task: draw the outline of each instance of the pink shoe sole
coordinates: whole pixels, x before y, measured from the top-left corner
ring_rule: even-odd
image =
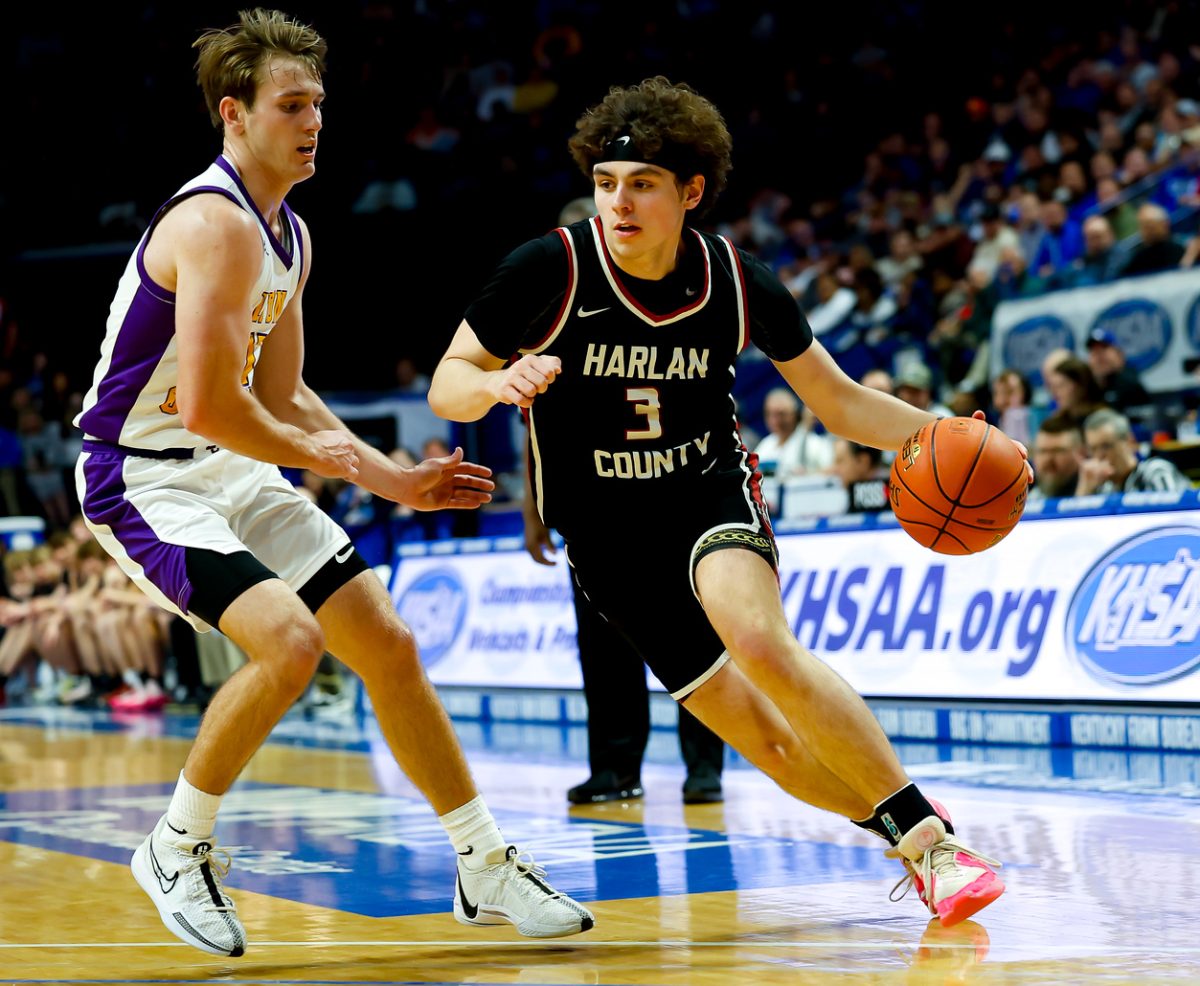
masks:
[[[951,927],[964,921],[1001,896],[1006,888],[1004,882],[996,873],[989,871],[952,897],[940,903],[937,907],[938,917],[943,927]]]

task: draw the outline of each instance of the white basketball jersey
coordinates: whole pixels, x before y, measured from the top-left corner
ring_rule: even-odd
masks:
[[[88,437],[131,448],[154,451],[194,449],[208,444],[205,439],[184,429],[174,400],[178,374],[174,294],[155,283],[144,268],[144,252],[154,229],[167,210],[183,199],[201,193],[223,194],[256,218],[262,243],[262,264],[253,292],[247,300],[247,351],[240,383],[249,390],[262,345],[298,288],[304,263],[300,223],[285,203],[282,208],[282,237],[277,239],[254,203],[233,165],[222,156],[200,175],[186,184],[160,208],[129,260],[112,303],[93,383],[75,423]]]

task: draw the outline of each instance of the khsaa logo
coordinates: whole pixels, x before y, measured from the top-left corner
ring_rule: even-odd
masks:
[[[418,576],[400,597],[396,605],[399,614],[411,627],[419,645],[423,662],[428,667],[433,666],[449,652],[464,626],[467,608],[467,594],[457,574],[451,569],[435,569]]]
[[[1061,318],[1051,315],[1042,315],[1019,322],[1011,327],[1004,338],[1003,345],[1004,365],[1015,369],[1024,374],[1035,385],[1041,381],[1040,363],[1053,350],[1061,348],[1074,349],[1074,337],[1071,329]]]
[[[1113,334],[1124,351],[1129,364],[1137,370],[1142,371],[1158,363],[1164,356],[1171,340],[1172,326],[1171,317],[1161,305],[1147,299],[1130,299],[1113,305],[1104,310],[1096,319],[1090,330],[1106,330]]]
[[[1068,608],[1066,647],[1091,675],[1102,681],[1134,685],[1149,685],[1184,676],[1200,666],[1200,652],[1195,644],[1200,630],[1200,527],[1175,526],[1152,529],[1123,542],[1098,561],[1080,585]]]

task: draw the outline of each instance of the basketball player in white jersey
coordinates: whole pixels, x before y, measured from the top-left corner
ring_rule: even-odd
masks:
[[[723,187],[730,164],[730,137],[717,108],[693,91],[660,77],[610,94],[580,118],[570,151],[593,185],[598,216],[563,227],[512,252],[468,311],[433,378],[429,399],[435,412],[456,420],[476,420],[497,403],[519,405],[529,417],[531,481],[542,522],[562,533],[576,583],[609,622],[628,637],[672,695],[722,738],[798,798],[845,816],[887,840],[927,907],[947,926],[960,923],[1004,890],[993,860],[966,847],[954,835],[949,815],[912,785],[868,707],[847,684],[795,640],[781,606],[774,539],[760,494],[754,460],[741,443],[730,388],[736,356],[753,340],[830,431],[877,448],[895,450],[935,416],[850,380],[814,338],[804,316],[770,269],[725,239],[684,225],[691,212],[703,213]]]
[[[476,789],[448,718],[422,669],[411,632],[342,530],[282,478],[278,466],[309,469],[322,476],[356,482],[376,495],[420,509],[474,508],[490,499],[490,470],[462,461],[462,450],[403,469],[350,433],[303,381],[302,297],[313,254],[306,226],[283,202],[291,186],[312,176],[322,123],[324,41],[316,32],[280,11],[243,11],[238,24],[203,34],[196,43],[198,79],[224,146],[218,160],[164,204],[131,257],[114,299],[95,379],[77,423],[87,434],[76,475],[84,515],[95,536],[148,595],[203,630],[216,625],[251,659],[215,694],[165,814],[132,859],[133,874],[170,930],[182,940],[213,954],[239,956],[246,947],[245,931],[221,882],[229,868],[215,854],[215,821],[221,799],[270,730],[303,691],[326,649],[361,675],[394,758],[432,804],[458,855],[453,910],[458,921],[476,926],[512,922],[524,936],[553,937],[590,929],[593,915],[546,883],[544,870],[505,841]]]

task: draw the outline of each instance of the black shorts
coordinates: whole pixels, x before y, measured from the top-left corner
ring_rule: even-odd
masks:
[[[755,551],[777,570],[778,557],[774,537],[755,481],[734,476],[733,481],[707,487],[702,495],[646,515],[655,519],[650,525],[629,521],[617,527],[597,523],[587,536],[571,538],[566,547],[574,578],[593,605],[630,642],[672,696],[680,701],[719,670],[728,659],[727,649],[711,625],[695,591],[695,568],[701,558],[714,551],[734,548]]]

